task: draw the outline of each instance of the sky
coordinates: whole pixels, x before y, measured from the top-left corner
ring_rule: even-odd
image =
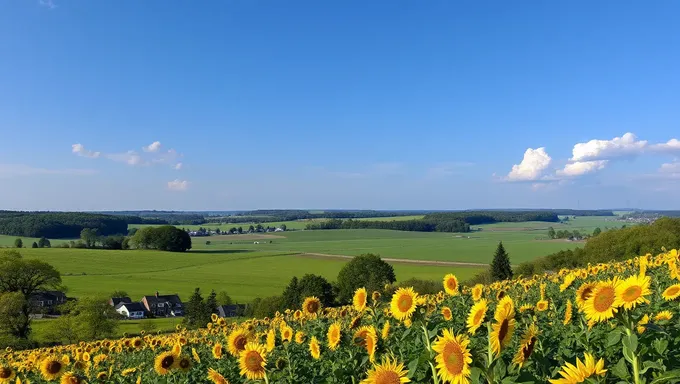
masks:
[[[0,2],[0,209],[23,210],[232,210],[277,208],[346,209],[607,208],[680,209],[680,30],[678,1],[448,1],[338,1],[256,0],[160,1],[9,0]]]

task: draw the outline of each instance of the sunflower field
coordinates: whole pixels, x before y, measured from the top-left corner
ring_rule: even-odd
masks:
[[[0,383],[181,383],[336,383],[341,384],[458,383],[680,383],[680,327],[678,322],[680,290],[679,253],[674,249],[655,256],[647,255],[626,261],[495,283],[487,286],[460,287],[455,276],[447,274],[443,280],[443,291],[436,295],[421,296],[412,289],[386,287],[383,292],[356,291],[352,306],[324,309],[316,297],[307,298],[301,308],[289,310],[272,318],[256,319],[230,324],[215,316],[205,329],[193,330],[177,329],[176,333],[109,340],[24,351],[4,351],[0,357]]]

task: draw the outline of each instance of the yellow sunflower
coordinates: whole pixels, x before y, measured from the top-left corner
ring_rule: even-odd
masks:
[[[572,313],[573,309],[572,308],[572,304],[570,300],[567,300],[564,318],[563,323],[563,325],[566,325],[570,323],[572,318]]]
[[[223,355],[223,347],[221,343],[215,343],[215,344],[212,349],[212,353],[214,358],[216,359],[220,359]]]
[[[355,333],[353,337],[353,342],[357,345],[361,346],[365,348],[368,354],[371,361],[374,361],[377,344],[377,332],[375,328],[371,325],[369,326],[364,326],[358,329]]]
[[[235,357],[238,357],[243,350],[244,352],[246,344],[250,341],[250,337],[249,333],[245,330],[241,329],[237,329],[229,334],[227,341],[227,348],[230,354]]]
[[[634,308],[637,304],[648,303],[650,301],[644,297],[652,294],[649,288],[651,280],[650,277],[643,275],[634,275],[618,283],[615,290],[616,296],[613,306],[618,307],[622,307],[627,310]]]
[[[594,357],[588,353],[584,353],[585,363],[577,358],[576,365],[566,362],[559,373],[563,378],[548,380],[552,384],[575,384],[584,382],[586,378],[596,375],[602,376],[608,371],[604,369],[604,360],[602,359],[596,362]]]
[[[275,347],[276,341],[276,334],[274,329],[270,329],[267,333],[266,340],[266,348],[267,352],[271,352]]]
[[[320,346],[318,341],[316,337],[312,336],[309,344],[309,348],[311,356],[315,359],[319,359],[320,357]]]
[[[260,380],[265,378],[266,374],[265,368],[266,364],[266,357],[265,347],[257,343],[249,342],[246,345],[244,350],[239,354],[239,362],[240,374],[250,380]]]
[[[520,345],[513,359],[513,363],[521,368],[524,365],[531,355],[534,349],[538,334],[538,329],[535,324],[532,323],[525,331],[520,342]]]
[[[200,364],[201,362],[201,360],[195,348],[192,348],[192,356],[196,362]]]
[[[389,337],[390,329],[390,324],[389,320],[386,320],[384,324],[381,332],[381,336],[383,340],[385,340]]]
[[[313,296],[311,297],[307,297],[304,301],[302,307],[303,312],[307,317],[314,318],[317,316],[321,309],[321,302],[317,297]]]
[[[667,301],[669,301],[677,299],[680,295],[680,284],[676,284],[668,287],[662,294],[663,298]]]
[[[575,298],[578,309],[582,309],[585,304],[586,300],[591,297],[594,289],[596,285],[595,283],[583,283],[577,290]]]
[[[646,329],[646,325],[648,324],[650,320],[649,315],[646,314],[638,321],[636,329],[639,334],[640,334],[644,333]]]
[[[538,312],[542,312],[547,310],[549,306],[549,302],[546,300],[539,300],[536,304],[536,306],[535,307]]]
[[[380,364],[375,365],[367,372],[367,378],[360,383],[363,384],[396,384],[409,383],[410,381],[406,376],[408,373],[403,364],[387,358]]]
[[[355,291],[353,298],[353,305],[355,310],[361,312],[366,308],[367,300],[367,292],[365,288],[360,288]]]
[[[573,282],[576,278],[576,275],[572,274],[574,273],[569,273],[564,277],[564,281],[563,282],[560,286],[560,292],[562,292],[568,288]]]
[[[437,364],[438,377],[441,377],[443,382],[457,383],[468,383],[468,378],[470,375],[471,354],[468,348],[470,340],[464,335],[455,335],[452,330],[445,329],[442,336],[438,336],[437,340],[432,345],[432,349],[438,354],[434,357]]]
[[[394,294],[391,300],[390,308],[393,317],[402,321],[410,318],[415,311],[418,298],[418,294],[414,291],[412,287],[407,288],[399,288]]]
[[[221,374],[212,368],[209,368],[208,373],[208,379],[212,381],[213,384],[229,384],[229,381],[224,378]]]
[[[187,356],[180,356],[178,360],[177,367],[177,368],[183,372],[187,372],[191,369],[192,365],[192,363],[191,359]]]
[[[287,326],[282,327],[280,331],[282,340],[289,342],[291,342],[293,337],[293,329],[289,326],[285,325]]]
[[[159,375],[165,375],[169,373],[173,369],[177,367],[178,357],[170,351],[162,353],[155,358],[154,365],[155,372]]]
[[[40,362],[40,371],[44,379],[48,381],[52,381],[60,377],[64,372],[66,364],[63,360],[58,359],[54,357],[49,357]]]
[[[467,324],[468,332],[472,335],[474,335],[483,322],[488,308],[486,299],[481,299],[473,305],[468,316],[467,320]]]
[[[445,306],[445,307],[442,308],[441,313],[444,318],[446,321],[450,321],[452,318],[452,312],[450,308]]]
[[[0,383],[5,384],[10,384],[14,379],[16,377],[16,373],[10,366],[6,366],[2,365],[1,367],[0,365]]]
[[[446,293],[452,296],[458,295],[459,291],[459,284],[458,280],[455,275],[451,274],[448,274],[444,276],[443,282],[444,288]]]
[[[339,322],[335,322],[329,326],[327,333],[328,345],[331,350],[335,350],[338,346],[340,342],[341,336],[341,325]]]
[[[305,340],[306,336],[304,332],[302,331],[297,331],[295,334],[295,342],[298,344],[302,344]]]
[[[583,306],[583,310],[588,320],[595,322],[593,323],[601,322],[614,317],[614,315],[617,311],[617,309],[614,305],[616,298],[616,283],[612,281],[605,281],[597,284],[593,290],[591,295],[585,302]]]
[[[509,296],[505,296],[497,305],[494,315],[495,322],[492,326],[492,331],[490,335],[491,347],[494,354],[499,355],[501,351],[510,341],[516,325],[515,316],[514,304]]]
[[[481,298],[483,294],[483,290],[484,286],[481,284],[476,284],[472,289],[472,297],[474,301],[479,301]]]
[[[81,384],[86,383],[85,379],[77,374],[73,372],[66,372],[65,374],[61,376],[60,383],[61,384]]]
[[[654,320],[657,322],[662,321],[666,321],[670,320],[673,316],[673,315],[670,311],[666,310],[664,311],[659,312],[654,316]]]

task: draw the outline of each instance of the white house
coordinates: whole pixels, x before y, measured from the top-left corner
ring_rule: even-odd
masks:
[[[122,302],[115,306],[116,312],[128,318],[133,319],[139,319],[144,318],[145,314],[145,310],[144,306],[140,303],[126,303]]]

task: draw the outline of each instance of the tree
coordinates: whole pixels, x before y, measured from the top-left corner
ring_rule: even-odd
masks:
[[[24,329],[29,322],[28,314],[24,310],[28,305],[27,299],[19,292],[8,292],[0,294],[0,334],[4,333],[16,337],[21,338],[25,331]]]
[[[495,281],[499,281],[511,279],[513,275],[509,257],[504,248],[502,242],[499,242],[498,246],[495,252],[493,260],[491,264],[491,271],[490,269],[491,276]]]
[[[262,225],[263,224],[258,223],[256,227],[255,226],[255,231],[258,232],[262,232],[264,228]]]
[[[209,240],[205,242],[206,247],[207,246],[211,245],[211,240],[210,242]]]
[[[280,228],[284,231],[288,230],[287,229],[287,228],[286,224],[281,224]]]
[[[118,290],[111,293],[110,297],[116,298],[129,297],[128,293],[126,291]]]
[[[289,309],[296,308],[300,307],[300,297],[301,297],[299,285],[299,279],[294,276],[284,290],[281,297],[282,301],[282,306]]]
[[[226,305],[232,305],[233,301],[226,291],[221,291],[217,294],[216,298],[217,304],[221,306]]]
[[[368,292],[383,290],[385,284],[394,283],[396,279],[393,268],[391,265],[383,261],[378,255],[370,254],[365,254],[360,256],[355,257],[341,269],[337,277],[338,293],[337,299],[340,304],[350,303],[355,290],[362,287],[366,288]]]
[[[218,236],[219,235],[222,233],[219,227],[217,228],[216,228],[215,232]]]
[[[195,288],[195,290],[186,306],[184,321],[189,327],[199,327],[204,326],[211,321],[210,316],[212,312],[208,312],[206,304],[200,292],[200,288]]]
[[[238,232],[238,234],[242,234],[243,233],[243,229],[240,225],[237,230]]]
[[[114,337],[119,324],[120,315],[110,306],[105,298],[82,298],[75,302],[65,304],[61,306],[62,316],[59,317],[59,322],[54,324],[49,330],[48,339],[59,340],[72,343],[75,341],[84,341]]]
[[[311,274],[306,274],[299,280],[298,287],[300,297],[300,301],[299,305],[301,305],[305,297],[315,296],[320,299],[321,303],[325,306],[330,306],[334,305],[335,297],[332,284],[322,276]]]
[[[551,226],[548,231],[548,235],[550,239],[555,239],[556,235],[555,229]]]
[[[596,227],[593,231],[592,236],[595,237],[599,235],[600,233],[601,235],[602,230],[598,227]]]
[[[212,314],[217,312],[217,307],[218,305],[217,300],[217,296],[214,290],[211,290],[211,292],[205,302],[205,306],[204,310],[208,315],[212,315]],[[210,320],[209,318],[203,325],[207,324]]]
[[[98,229],[86,228],[85,228],[81,231],[80,236],[81,240],[84,242],[87,248],[91,248],[95,246],[97,241],[98,235]]]
[[[14,247],[17,248],[23,248],[23,243],[22,239],[18,238],[14,241]]]
[[[255,231],[255,227],[252,225],[250,225],[248,230],[249,232],[253,232]]]
[[[101,240],[102,248],[106,249],[115,250],[122,250],[123,248],[123,244],[125,240],[125,237],[121,236],[108,236],[101,238]]]
[[[21,256],[17,251],[0,252],[0,293],[18,292],[22,294],[25,300],[21,313],[23,314],[21,325],[16,327],[16,331],[13,335],[20,338],[27,338],[30,331],[30,320],[28,316],[30,312],[29,300],[32,294],[38,291],[50,288],[57,288],[61,282],[61,277],[58,271],[52,266],[42,261],[33,259],[25,260]]]
[[[38,248],[38,246],[37,242],[34,241],[32,244],[31,248]]]
[[[47,238],[43,237],[41,237],[38,242],[38,247],[41,248],[49,248],[51,247],[51,243],[50,242]]]
[[[130,240],[130,244],[136,248],[141,249],[155,249],[174,252],[183,252],[191,248],[191,238],[187,232],[173,226],[167,225],[158,227],[148,227],[138,230]]]

